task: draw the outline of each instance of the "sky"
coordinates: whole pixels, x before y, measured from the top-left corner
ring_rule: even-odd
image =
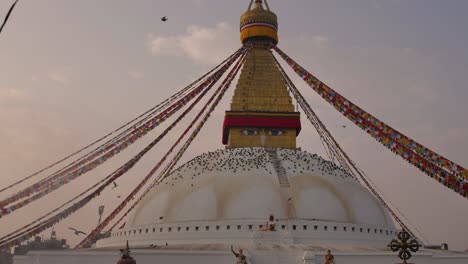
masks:
[[[0,38],[0,187],[6,186],[50,164],[109,132],[162,101],[196,79],[239,48],[239,16],[247,9],[248,1],[180,0],[173,1],[151,0],[42,0],[19,2]],[[279,18],[280,48],[317,77],[350,100],[408,136],[459,164],[468,167],[468,103],[468,31],[467,0],[292,0],[288,1],[270,0],[269,5]],[[291,77],[322,120],[345,150],[376,184],[386,199],[405,215],[404,220],[417,228],[431,244],[447,243],[451,249],[468,250],[468,201],[444,187],[387,150],[342,116],[289,71]],[[118,181],[119,188],[107,190],[92,203],[56,226],[59,236],[69,239],[72,245],[80,241],[67,227],[89,231],[98,223],[97,206],[106,205],[105,214],[143,178],[178,134],[173,133],[124,177]],[[162,126],[122,154],[95,170],[43,199],[0,220],[0,235],[19,227],[69,199],[118,167],[163,130]],[[182,163],[208,151],[224,148],[221,142],[221,130],[224,111],[229,109],[232,88],[184,157]],[[317,134],[302,114],[303,130],[298,138],[298,145],[308,152],[325,155]],[[0,14],[5,14],[14,0],[0,0]],[[170,19],[165,24],[159,20],[163,15]],[[48,238],[50,230],[42,234]]]

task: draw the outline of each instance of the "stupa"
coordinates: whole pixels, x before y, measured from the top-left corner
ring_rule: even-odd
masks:
[[[123,248],[127,241],[132,245],[132,255],[138,263],[236,263],[235,259],[230,250],[232,244],[235,249],[242,248],[246,254],[248,263],[324,263],[326,251],[330,249],[335,256],[336,263],[397,263],[398,257],[386,247],[398,231],[384,206],[350,174],[333,163],[299,148],[296,141],[301,131],[300,113],[296,111],[290,95],[275,61],[271,49],[279,42],[277,16],[272,12],[266,1],[252,0],[247,10],[241,17],[240,28],[241,42],[249,51],[232,99],[230,108],[226,113],[221,133],[224,149],[201,154],[177,169],[147,195],[132,212],[123,228],[114,230],[109,237],[97,241],[96,249],[76,252],[69,255],[80,256],[80,263],[115,263],[116,249]],[[423,250],[412,259],[416,263],[466,263],[468,256],[439,250]],[[70,263],[64,255],[58,256],[53,253],[38,253],[42,258],[65,261],[53,263]]]
[[[276,15],[261,1],[256,0],[241,17],[241,42],[250,49],[232,98],[231,109],[226,112],[223,127],[223,142],[227,148],[199,156],[177,169],[161,184],[152,190],[138,206],[128,220],[124,229],[114,232],[110,238],[99,241],[97,247],[120,247],[128,240],[133,246],[146,247],[153,245],[196,245],[222,248],[231,244],[247,247],[262,245],[280,246],[287,245],[320,246],[338,244],[345,246],[385,246],[396,230],[390,217],[378,201],[355,179],[332,163],[297,148],[296,139],[301,129],[300,114],[295,111],[291,98],[270,50],[278,41]],[[275,231],[267,231],[269,225],[274,225]]]

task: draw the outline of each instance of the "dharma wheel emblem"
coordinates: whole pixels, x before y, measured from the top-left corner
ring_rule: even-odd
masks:
[[[413,253],[418,251],[420,246],[422,246],[416,241],[418,240],[412,239],[412,238],[409,233],[405,230],[399,232],[397,236],[398,240],[394,239],[392,240],[388,246],[393,252],[395,252],[399,251],[398,255],[401,260],[403,260],[403,264],[407,264],[407,260],[411,258],[412,256],[411,252],[414,252]]]

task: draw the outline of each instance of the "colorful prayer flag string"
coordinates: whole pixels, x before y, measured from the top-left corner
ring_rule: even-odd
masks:
[[[409,138],[386,124],[354,104],[326,85],[307,71],[288,56],[277,47],[274,48],[278,53],[309,86],[336,109],[355,124],[393,152],[401,157],[428,175],[436,179],[442,184],[463,196],[468,198],[468,171],[464,168],[447,159]]]
[[[156,116],[139,127],[134,129],[131,134],[110,146],[114,147],[108,152],[89,163],[71,172],[68,170],[61,174],[39,182],[0,202],[0,218],[41,198],[66,184],[80,176],[94,169],[108,160],[118,154],[166,120],[187,104],[192,99],[210,85],[215,83],[224,73],[229,67],[234,60],[238,58],[240,51],[239,49],[232,58],[222,67],[194,90],[184,97]],[[18,202],[7,207],[5,206],[14,202]],[[29,196],[30,197],[19,202],[19,200]],[[36,195],[30,195],[37,193]]]
[[[162,102],[155,106],[111,132],[89,144],[67,156],[22,179],[15,182],[1,189],[0,192],[1,193],[18,185],[65,161],[74,156],[84,151],[124,129],[126,129],[118,134],[118,135],[99,146],[90,152],[85,154],[76,160],[68,164],[59,170],[45,178],[48,179],[60,173],[64,173],[64,171],[70,171],[82,166],[96,157],[108,151],[110,146],[133,131],[135,126],[139,126],[148,120],[153,116],[169,105],[177,99],[183,97],[183,95],[190,91],[201,81],[230,59],[230,57],[223,62],[189,85],[176,93]]]
[[[201,129],[201,128],[208,118],[210,113],[212,112],[221,99],[227,89],[233,78],[237,73],[241,65],[239,64],[245,57],[244,55],[236,65],[213,95],[194,119],[186,130],[181,135],[178,139],[158,163],[143,180],[110,215],[83,240],[75,248],[82,248],[88,246],[102,231],[125,207],[141,189],[151,178],[154,174],[162,165],[167,158],[189,131],[201,115],[213,100],[217,94],[220,94],[205,117],[200,123],[173,160],[169,163],[168,167],[172,165],[177,157],[180,158],[182,154],[188,146],[193,140]],[[158,176],[139,198],[111,228],[110,231],[121,222],[136,206],[143,198],[157,183],[157,181],[166,176],[167,167]]]
[[[90,201],[101,193],[104,189],[118,178],[127,172],[151,149],[178,123],[183,119],[186,114],[190,112],[193,108],[203,97],[208,91],[221,77],[224,73],[241,54],[243,53],[241,48],[227,63],[228,67],[221,67],[225,71],[218,75],[216,79],[199,96],[186,110],[183,114],[176,119],[167,129],[143,150],[112,174],[108,176],[100,182],[106,182],[92,193],[70,207],[58,214],[32,227],[31,226],[39,221],[39,219],[2,238],[0,242],[0,248],[10,247],[20,243],[49,228],[83,207]],[[98,183],[72,200],[62,205],[62,207],[72,202],[85,193],[100,184]],[[112,219],[106,219],[108,224],[115,216],[119,212],[115,212],[108,217]],[[129,200],[138,192],[134,190],[129,196]],[[126,206],[121,204],[117,209],[122,210]],[[58,210],[56,209],[47,215],[41,218],[42,219]],[[139,183],[139,186],[143,186],[146,182]],[[146,181],[153,175],[150,175]],[[153,170],[154,175],[155,170]]]

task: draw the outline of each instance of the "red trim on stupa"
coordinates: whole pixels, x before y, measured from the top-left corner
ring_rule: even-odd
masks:
[[[229,129],[233,127],[241,127],[264,128],[278,128],[283,129],[287,128],[292,129],[296,129],[296,135],[299,135],[301,128],[300,117],[299,113],[285,113],[263,112],[233,112],[227,111],[226,114],[223,125],[223,136],[222,141],[225,146],[228,142],[229,134]]]

